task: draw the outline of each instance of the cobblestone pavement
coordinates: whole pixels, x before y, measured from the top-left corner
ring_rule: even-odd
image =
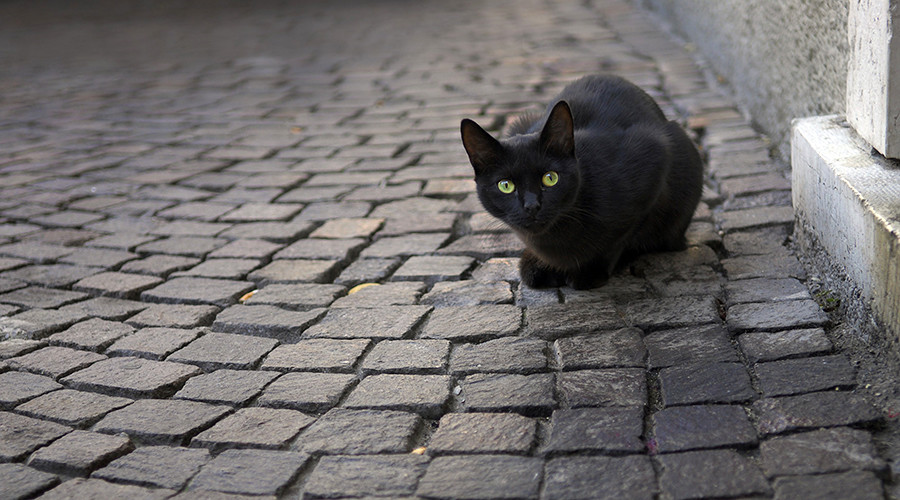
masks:
[[[881,498],[891,469],[872,441],[884,415],[858,392],[855,367],[828,339],[828,318],[807,289],[805,271],[786,245],[793,220],[786,171],[768,158],[767,145],[725,96],[710,87],[689,51],[627,2],[546,0],[379,1],[150,4],[6,2],[0,10],[0,336],[0,498],[107,498],[368,497],[461,499],[690,498],[700,497]],[[695,135],[709,161],[708,187],[689,232],[689,250],[645,256],[596,291],[532,290],[520,286],[515,268],[520,244],[484,213],[473,194],[472,176],[457,134],[460,118],[472,117],[497,132],[518,112],[541,108],[568,81],[599,70],[619,73],[644,87]]]

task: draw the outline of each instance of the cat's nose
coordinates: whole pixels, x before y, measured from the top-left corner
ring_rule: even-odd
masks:
[[[526,213],[531,217],[535,216],[539,210],[541,206],[540,201],[537,195],[529,192],[525,192],[523,198],[523,208]]]

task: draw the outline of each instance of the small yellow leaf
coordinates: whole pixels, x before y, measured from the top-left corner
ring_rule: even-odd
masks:
[[[415,449],[411,451],[411,454],[419,455],[423,455],[425,453],[427,448],[423,446],[421,447],[415,448]]]
[[[258,292],[258,289],[249,292],[240,297],[239,302],[243,303],[254,295]]]
[[[354,294],[355,293],[365,288],[367,288],[373,286],[379,286],[379,284],[377,283],[363,283],[356,286],[355,286],[348,291],[348,295]]]

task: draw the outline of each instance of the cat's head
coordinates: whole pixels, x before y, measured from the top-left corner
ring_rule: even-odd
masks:
[[[519,232],[538,234],[551,227],[575,202],[580,184],[580,176],[575,150],[573,117],[566,101],[560,101],[552,109],[540,133],[520,134],[498,141],[473,121],[464,118],[461,124],[462,141],[474,170],[479,198],[487,211]]]

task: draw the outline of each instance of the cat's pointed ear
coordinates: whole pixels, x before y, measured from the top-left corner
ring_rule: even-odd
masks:
[[[461,123],[461,133],[462,141],[471,163],[475,171],[476,176],[488,170],[499,162],[503,151],[500,143],[486,131],[473,121],[468,119],[463,119]]]
[[[540,136],[540,142],[543,151],[559,156],[568,157],[575,157],[574,130],[574,122],[570,108],[566,101],[559,101],[552,109]]]

